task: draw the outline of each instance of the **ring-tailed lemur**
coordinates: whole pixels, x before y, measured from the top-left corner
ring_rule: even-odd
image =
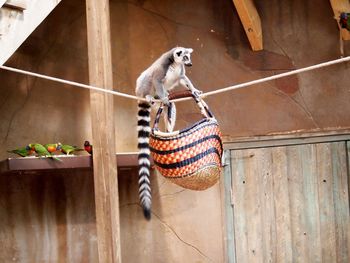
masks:
[[[139,76],[136,82],[136,95],[140,97],[146,98],[147,102],[138,102],[139,109],[138,114],[138,142],[139,154],[138,158],[139,166],[139,194],[140,200],[146,219],[150,219],[151,215],[151,199],[150,176],[150,159],[149,138],[151,130],[150,125],[150,116],[151,106],[155,98],[159,98],[167,107],[168,113],[166,114],[167,120],[167,130],[171,132],[175,125],[176,113],[175,104],[169,102],[168,95],[168,91],[180,85],[185,86],[194,93],[202,93],[195,88],[185,74],[185,66],[192,66],[190,55],[194,50],[190,48],[176,47],[160,56],[156,61]]]

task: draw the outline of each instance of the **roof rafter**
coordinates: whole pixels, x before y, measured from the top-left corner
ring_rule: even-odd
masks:
[[[263,49],[263,45],[262,30],[260,17],[254,4],[253,0],[233,0],[236,9],[242,23],[247,36],[251,46],[252,50],[257,51]]]

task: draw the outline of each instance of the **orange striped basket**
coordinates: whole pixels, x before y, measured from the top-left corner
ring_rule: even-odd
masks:
[[[217,121],[205,102],[197,96],[192,95],[200,109],[204,118],[187,128],[177,131],[169,133],[159,131],[158,126],[160,117],[163,110],[163,105],[161,105],[156,116],[153,128],[150,137],[150,147],[151,153],[156,169],[165,177],[174,183],[185,188],[195,190],[204,190],[214,185],[219,180],[222,170],[222,164],[221,160],[223,151],[220,128]]]

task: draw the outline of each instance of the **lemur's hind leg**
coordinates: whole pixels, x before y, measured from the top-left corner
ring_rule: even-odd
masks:
[[[174,129],[176,121],[176,107],[174,102],[170,102],[168,106],[165,107],[165,109],[164,120],[167,132],[172,132]]]
[[[169,103],[168,93],[164,88],[163,82],[160,80],[154,80],[153,83],[153,85],[155,89],[156,93],[159,97],[159,99],[164,103],[162,104],[168,105]]]

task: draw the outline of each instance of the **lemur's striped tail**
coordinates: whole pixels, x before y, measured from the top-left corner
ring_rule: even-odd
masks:
[[[138,114],[138,145],[139,153],[138,157],[139,169],[139,195],[141,206],[142,206],[145,218],[149,220],[151,217],[151,198],[150,175],[150,157],[149,138],[151,130],[150,125],[150,115],[151,107],[149,103],[145,102],[140,102],[138,105],[139,109]]]

